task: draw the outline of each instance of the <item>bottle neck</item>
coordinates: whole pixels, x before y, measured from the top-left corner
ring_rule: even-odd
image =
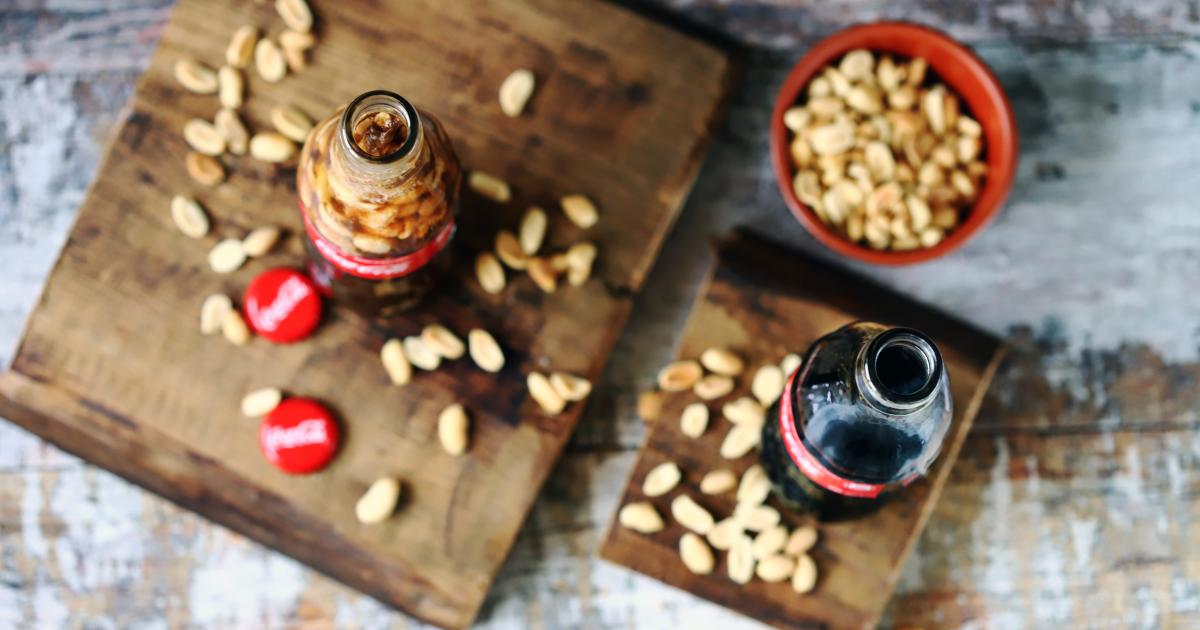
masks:
[[[880,333],[865,346],[857,359],[856,378],[863,399],[878,410],[894,415],[907,415],[925,408],[936,396],[943,371],[942,357],[931,339],[916,330],[905,328],[893,328]]]
[[[331,147],[331,166],[343,182],[359,189],[358,194],[367,199],[377,196],[411,172],[424,156],[424,131],[417,111],[406,99],[392,92],[378,90],[362,94],[348,105],[337,123],[336,138]]]

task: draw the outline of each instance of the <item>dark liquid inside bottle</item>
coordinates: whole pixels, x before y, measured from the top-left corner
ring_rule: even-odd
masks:
[[[940,448],[949,420],[949,395],[940,381],[944,377],[939,357],[920,345],[928,340],[923,335],[912,337],[902,328],[895,335],[877,324],[856,324],[829,335],[815,344],[778,402],[769,409],[763,431],[761,460],[783,503],[827,521],[855,518],[879,508],[887,498],[924,470]],[[786,397],[790,397],[791,421],[798,439],[793,450],[802,449],[801,459],[808,458],[810,469],[803,468],[787,447],[780,419]],[[858,487],[865,493],[873,496],[853,496]]]

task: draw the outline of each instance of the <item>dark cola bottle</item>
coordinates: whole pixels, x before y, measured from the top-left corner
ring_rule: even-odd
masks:
[[[820,338],[809,350],[802,365],[788,379],[782,397],[769,409],[762,437],[761,458],[776,493],[787,507],[812,513],[822,520],[843,520],[867,514],[881,506],[889,496],[926,472],[938,455],[951,422],[952,403],[948,379],[940,353],[931,339],[919,331],[859,321]]]

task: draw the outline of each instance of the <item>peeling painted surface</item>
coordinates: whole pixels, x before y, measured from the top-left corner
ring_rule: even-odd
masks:
[[[787,47],[857,19],[883,14],[933,21],[974,42],[1011,94],[1022,134],[1023,160],[1010,203],[998,221],[960,253],[934,263],[902,270],[857,269],[1008,337],[1014,345],[887,613],[897,627],[1023,628],[1052,626],[1110,628],[1200,625],[1200,566],[1188,553],[1198,543],[1200,428],[1200,292],[1200,214],[1195,212],[1195,174],[1200,171],[1200,47],[1197,2],[824,2],[659,0],[697,21],[718,24],[743,41]],[[826,256],[787,215],[766,162],[766,120],[776,88],[800,49],[751,52],[744,79],[695,189],[563,460],[553,472],[485,606],[482,628],[759,627],[735,615],[592,557],[644,433],[633,400],[669,355],[707,265],[709,236],[744,223]],[[198,627],[409,628],[419,625],[291,561],[165,502],[0,422],[0,627]],[[7,360],[96,165],[102,145],[150,52],[169,7],[161,0],[105,2],[19,0],[0,9],[0,269],[0,358]]]

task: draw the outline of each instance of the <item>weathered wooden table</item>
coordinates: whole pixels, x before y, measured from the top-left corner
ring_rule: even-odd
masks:
[[[972,44],[993,67],[1013,99],[1022,137],[1022,162],[1010,203],[998,221],[960,253],[918,268],[860,270],[1007,337],[1015,348],[994,387],[888,613],[896,627],[1194,627],[1200,624],[1200,560],[1189,552],[1200,536],[1192,521],[1200,516],[1200,323],[1200,213],[1196,212],[1200,146],[1200,4],[1165,0],[932,2],[919,0],[872,3],[783,0],[656,0],[652,12],[702,25],[745,48],[746,73],[696,188],[653,274],[581,426],[532,514],[486,605],[480,624],[491,627],[754,627],[754,623],[592,557],[643,433],[633,400],[672,350],[699,280],[710,261],[709,237],[739,223],[769,231],[823,255],[786,213],[768,169],[766,131],[771,100],[790,63],[818,36],[855,21],[898,16],[936,25]],[[0,423],[0,627],[359,627],[407,627],[413,623],[356,593]],[[100,147],[152,49],[170,4],[161,0],[112,0],[104,3],[21,0],[0,4],[0,356],[6,360],[97,163]]]

